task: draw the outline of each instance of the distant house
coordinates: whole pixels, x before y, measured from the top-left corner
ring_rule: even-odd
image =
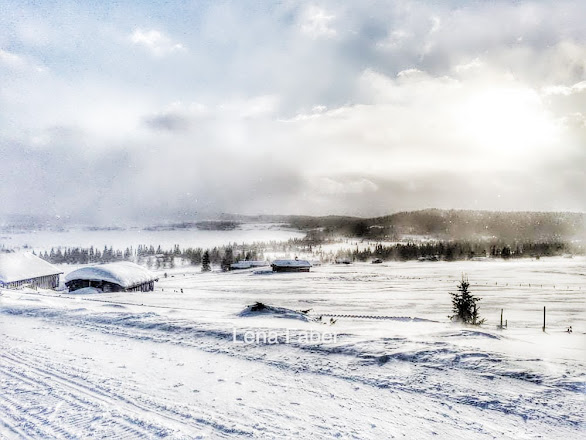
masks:
[[[422,256],[418,258],[418,261],[422,262],[427,261],[439,261],[439,256],[435,255],[431,256],[432,255],[428,256]]]
[[[250,260],[248,261],[241,261],[234,263],[233,262],[230,266],[230,270],[235,270],[248,269],[257,267],[261,267],[268,266],[268,263],[265,261],[260,261]]]
[[[83,267],[70,273],[65,276],[65,283],[70,292],[89,287],[94,288],[103,292],[117,292],[122,291],[126,292],[135,291],[140,291],[145,292],[154,290],[154,282],[159,279],[150,271],[136,264],[129,262],[116,262],[100,265]]]
[[[309,272],[312,265],[309,261],[305,260],[301,260],[297,259],[291,260],[275,260],[271,265],[274,272]]]
[[[54,266],[31,253],[0,253],[0,287],[16,289],[16,288],[27,287],[52,289],[58,287],[59,283],[59,275],[64,273]]]

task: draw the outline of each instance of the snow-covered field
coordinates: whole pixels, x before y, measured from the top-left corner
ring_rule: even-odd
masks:
[[[155,292],[82,295],[48,291],[1,291],[0,301],[0,437],[13,438],[352,438],[579,439],[586,435],[586,259],[579,257],[512,261],[422,262],[317,266],[310,273],[280,274],[250,270],[226,273],[199,273],[198,268],[176,268],[157,283]],[[488,322],[476,328],[450,323],[450,296],[463,272],[468,275],[473,292],[482,297],[480,313]],[[311,310],[307,315],[285,310],[251,312],[245,307],[258,301],[290,310]],[[261,331],[277,337],[279,343],[234,343]],[[309,331],[335,334],[335,341],[310,344],[301,339]],[[501,307],[509,328],[497,330]],[[543,306],[547,306],[547,332],[542,332]],[[574,333],[564,332],[571,324]]]

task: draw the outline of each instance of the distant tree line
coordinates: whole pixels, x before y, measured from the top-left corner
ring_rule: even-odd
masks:
[[[452,241],[447,241],[416,243],[412,242],[387,245],[378,244],[373,248],[339,251],[336,258],[348,258],[354,261],[366,261],[374,259],[397,261],[403,261],[420,259],[449,261],[470,259],[475,257],[510,258],[553,256],[563,255],[571,251],[567,243],[558,241],[546,242],[522,242],[511,245],[503,242],[469,241]]]
[[[87,248],[76,247],[70,248],[51,248],[50,252],[40,253],[38,256],[49,262],[56,264],[78,264],[101,263],[105,263],[130,259],[131,255],[131,250],[127,248],[125,251],[115,250],[111,247],[106,247],[101,251],[93,247]]]
[[[222,247],[215,247],[210,249],[196,248],[186,248],[179,256],[193,265],[199,265],[202,263],[204,254],[207,252],[209,257],[209,263],[212,265],[219,265],[223,268],[229,267],[230,264],[240,261],[247,261],[263,259],[263,254],[257,246],[253,247],[249,249],[230,246],[226,246]]]
[[[184,263],[194,265],[201,265],[204,255],[207,251],[209,264],[220,266],[225,270],[229,269],[231,263],[246,260],[257,260],[263,258],[263,254],[258,246],[235,245],[216,247],[210,249],[196,248],[190,248],[181,249],[179,245],[175,245],[173,249],[163,250],[159,244],[156,248],[152,245],[140,245],[136,248],[128,247],[123,250],[115,250],[111,247],[106,247],[102,250],[91,247],[87,248],[75,247],[53,248],[48,252],[39,253],[39,257],[53,264],[93,264],[108,263],[118,261],[131,261],[157,269],[175,267],[175,258],[179,259]]]
[[[201,221],[199,222],[185,222],[169,224],[148,226],[144,228],[144,230],[151,231],[161,231],[180,230],[196,228],[202,230],[213,230],[222,231],[233,230],[240,226],[240,223],[232,221]]]
[[[53,264],[79,264],[106,263],[116,261],[132,261],[154,269],[171,268],[175,267],[176,262],[198,266],[206,260],[210,266],[218,266],[227,271],[232,263],[242,261],[263,260],[265,252],[277,253],[292,256],[299,254],[308,254],[323,261],[346,259],[353,261],[368,261],[376,259],[387,261],[404,261],[421,259],[450,261],[470,259],[480,257],[501,258],[505,259],[512,258],[555,256],[571,253],[580,253],[585,250],[562,241],[517,241],[510,243],[503,240],[480,240],[405,242],[385,245],[380,243],[361,249],[358,245],[353,249],[344,249],[333,252],[325,252],[321,245],[333,242],[322,236],[309,234],[305,237],[278,242],[255,243],[251,245],[238,244],[209,248],[182,248],[178,245],[165,250],[160,246],[140,245],[136,248],[128,247],[123,250],[115,250],[111,247],[105,247],[101,250],[93,247],[88,248],[70,247],[53,249],[38,256]]]

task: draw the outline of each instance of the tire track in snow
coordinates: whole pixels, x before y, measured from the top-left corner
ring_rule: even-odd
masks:
[[[136,399],[131,400],[120,394],[102,389],[98,384],[87,385],[78,380],[63,375],[52,368],[36,366],[32,359],[26,359],[21,355],[1,353],[0,357],[1,361],[12,365],[8,372],[17,380],[27,382],[34,386],[51,389],[58,388],[60,401],[65,402],[73,407],[77,416],[81,412],[89,413],[88,419],[95,421],[96,411],[108,415],[108,422],[115,424],[121,433],[115,431],[108,434],[107,438],[127,439],[144,437],[150,438],[170,435],[169,425],[175,433],[188,431],[193,435],[199,435],[213,428],[217,434],[234,434],[242,436],[250,436],[250,432],[232,428],[202,417],[196,417],[178,410],[171,412],[166,406],[158,405],[154,401],[147,403]],[[50,435],[51,438],[76,438],[80,436],[67,432],[59,430],[55,433],[66,435]],[[53,421],[43,417],[32,417],[43,426],[51,426]],[[20,414],[27,414],[26,410],[17,401],[10,401]],[[90,422],[84,419],[81,423],[81,430],[86,431]],[[21,370],[35,372],[32,377]],[[46,381],[37,378],[42,377],[49,379],[53,386]],[[151,421],[158,418],[157,423]],[[0,368],[0,372],[7,373]]]
[[[17,392],[8,397],[5,392],[3,398],[11,408],[16,409],[16,417],[12,416],[18,424],[39,429],[38,435],[47,438],[83,438],[98,430],[101,436],[114,439],[139,438],[149,438],[161,432],[162,428],[153,429],[153,426],[142,426],[134,424],[110,402],[96,395],[79,394],[79,389],[63,383],[56,374],[34,367],[29,360],[25,362],[3,354],[0,357],[1,362],[0,373],[12,379]],[[43,406],[39,405],[39,394],[43,396]],[[30,389],[17,388],[23,384],[28,385]],[[35,407],[41,407],[40,412],[35,411]]]
[[[0,399],[0,438],[6,438],[4,437],[9,431],[12,435],[9,437],[15,438],[16,435],[18,438],[27,439],[30,437],[27,432],[23,430],[13,423],[19,416],[13,413],[12,408],[4,405]]]

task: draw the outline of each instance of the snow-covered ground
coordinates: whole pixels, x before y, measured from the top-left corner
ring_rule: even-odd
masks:
[[[0,437],[13,438],[352,438],[579,439],[586,435],[586,259],[577,257],[511,261],[421,262],[317,266],[310,273],[274,274],[261,269],[219,273],[199,273],[198,268],[166,270],[154,292],[79,295],[48,291],[0,291]],[[449,322],[451,292],[464,272],[468,275],[474,293],[482,297],[480,315],[488,320],[480,327],[467,327]],[[262,333],[275,336],[280,343],[241,343],[246,337]],[[310,330],[336,339],[312,345],[301,338]],[[258,301],[278,308],[255,313],[246,307]],[[497,330],[501,307],[509,328]],[[547,307],[546,333],[542,331],[543,306]],[[293,312],[311,309],[307,314]],[[574,333],[564,331],[571,325]]]

